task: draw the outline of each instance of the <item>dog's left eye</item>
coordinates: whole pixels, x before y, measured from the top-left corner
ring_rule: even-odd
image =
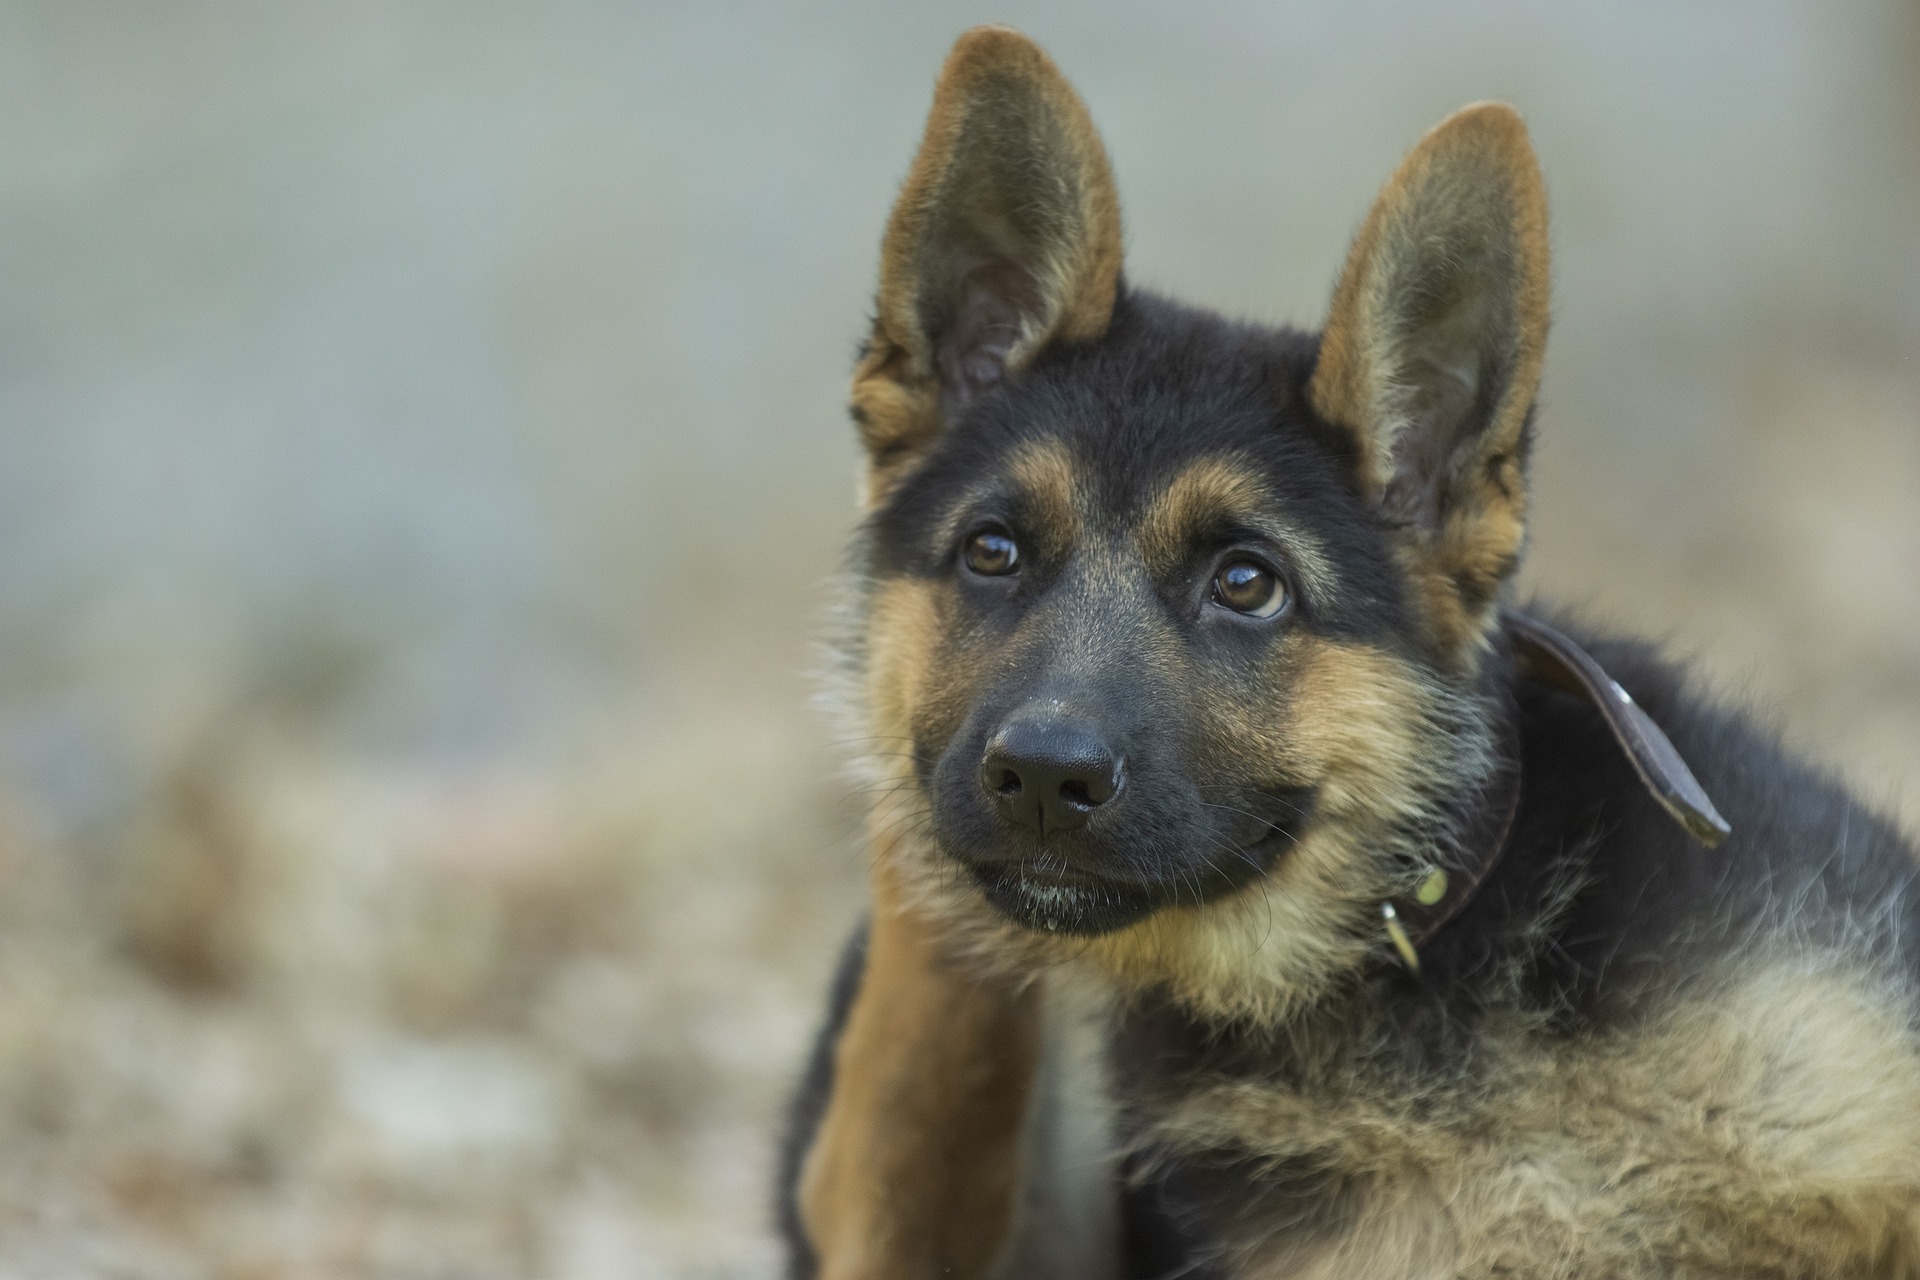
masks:
[[[1262,564],[1248,559],[1235,559],[1222,566],[1215,575],[1212,586],[1212,597],[1215,603],[1239,613],[1261,619],[1271,618],[1279,614],[1288,602],[1288,591],[1279,576]]]
[[[970,571],[983,576],[1004,576],[1017,571],[1020,558],[1018,546],[1004,529],[991,526],[976,532],[968,539],[964,549],[964,559]]]

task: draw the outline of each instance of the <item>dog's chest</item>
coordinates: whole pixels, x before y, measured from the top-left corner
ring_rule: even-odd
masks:
[[[1379,1045],[1276,1036],[1256,1047],[1217,1036],[1179,1045],[1177,1028],[1126,1026],[1117,1040],[1116,1081],[1135,1142],[1165,1163],[1171,1197],[1201,1224],[1230,1276],[1799,1275],[1872,1268],[1920,1240],[1920,1058],[1898,996],[1865,976],[1803,961],[1752,970],[1740,980],[1606,1034],[1557,1031],[1520,1017],[1491,1020],[1445,1070],[1418,1069]]]

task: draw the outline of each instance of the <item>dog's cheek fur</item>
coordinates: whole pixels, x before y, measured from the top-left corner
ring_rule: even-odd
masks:
[[[1254,690],[1212,700],[1198,728],[1216,759],[1268,762],[1269,775],[1249,782],[1316,788],[1315,816],[1300,841],[1281,853],[1270,873],[1237,893],[1199,907],[1171,907],[1136,925],[1084,945],[1084,954],[1127,989],[1164,989],[1201,1017],[1259,1024],[1277,1023],[1359,966],[1377,941],[1370,926],[1378,903],[1419,873],[1414,862],[1397,857],[1412,835],[1432,825],[1445,798],[1483,775],[1491,758],[1479,722],[1439,680],[1385,648],[1303,634],[1278,647]],[[1258,696],[1267,688],[1287,691],[1278,698]]]
[[[955,588],[950,579],[902,577],[883,580],[872,588],[864,633],[866,680],[862,695],[867,714],[860,728],[866,743],[864,781],[877,794],[870,817],[874,861],[896,877],[894,891],[921,916],[951,930],[950,944],[958,951],[972,953],[992,949],[983,934],[998,937],[1004,924],[953,860],[943,853],[926,832],[933,804],[915,763],[930,764],[940,748],[963,720],[972,697],[977,663],[954,640]]]
[[[1248,1172],[1242,1195],[1274,1190],[1276,1177],[1303,1177],[1339,1208],[1318,1230],[1294,1209],[1263,1227],[1256,1207],[1236,1222],[1237,1275],[1250,1277],[1372,1275],[1912,1275],[1895,1264],[1920,1246],[1912,1187],[1920,1184],[1920,1060],[1911,1031],[1912,1010],[1898,983],[1839,957],[1768,958],[1749,954],[1637,1026],[1609,1033],[1562,1037],[1543,1053],[1538,1023],[1514,1014],[1485,1028],[1473,1087],[1391,1073],[1374,1078],[1359,1056],[1294,1088],[1201,1082],[1160,1118],[1151,1139],[1204,1164],[1229,1159]]]
[[[951,671],[938,660],[946,644],[952,604],[950,584],[922,578],[893,578],[873,587],[865,627],[867,719],[864,725],[868,782],[880,797],[874,808],[873,825],[886,831],[908,827],[922,821],[929,805],[915,764],[922,748],[917,732],[925,715],[955,698]],[[910,851],[919,841],[890,841],[881,847],[891,851],[904,843]]]
[[[867,698],[875,743],[904,775],[911,775],[915,724],[933,692],[930,686],[940,671],[937,660],[945,640],[952,601],[945,584],[918,578],[895,578],[874,587],[867,626],[866,647],[869,664]]]

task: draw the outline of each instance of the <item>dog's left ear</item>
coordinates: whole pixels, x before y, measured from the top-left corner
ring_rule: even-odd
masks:
[[[1431,635],[1443,655],[1466,664],[1491,623],[1498,594],[1517,565],[1525,534],[1525,462],[1548,325],[1549,259],[1544,185],[1521,117],[1505,104],[1486,103],[1465,107],[1432,129],[1408,155],[1380,194],[1350,253],[1335,293],[1309,392],[1317,413],[1355,436],[1359,488],[1395,531]]]
[[[1006,27],[979,27],[961,35],[943,66],[920,148],[897,200],[884,235],[874,331],[854,376],[853,411],[871,462],[874,493],[949,422],[1052,342],[1089,342],[1106,332],[1117,296],[1122,254],[1118,201],[1105,151],[1083,104],[1047,55],[1025,36]]]

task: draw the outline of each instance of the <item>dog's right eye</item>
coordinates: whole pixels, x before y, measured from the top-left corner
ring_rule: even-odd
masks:
[[[1019,562],[1019,551],[1016,543],[1003,528],[990,527],[976,532],[969,537],[964,548],[965,563],[972,572],[984,576],[1003,576],[1016,572]]]
[[[1216,573],[1212,587],[1212,598],[1216,603],[1237,613],[1263,620],[1278,616],[1289,604],[1289,596],[1284,584],[1275,572],[1264,565],[1248,559],[1240,558],[1228,562]]]

